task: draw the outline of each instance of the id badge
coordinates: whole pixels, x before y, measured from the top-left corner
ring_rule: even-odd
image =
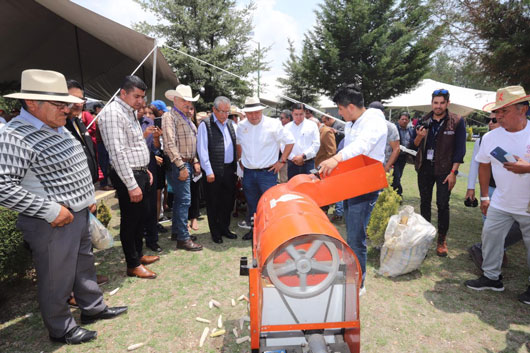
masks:
[[[434,149],[428,149],[427,152],[426,159],[432,161],[434,157]]]

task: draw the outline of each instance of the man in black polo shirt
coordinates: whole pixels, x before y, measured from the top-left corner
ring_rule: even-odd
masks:
[[[216,243],[223,243],[223,237],[236,240],[237,235],[229,230],[231,212],[234,204],[236,177],[236,137],[233,121],[227,118],[230,112],[230,99],[219,95],[213,102],[213,113],[198,126],[197,149],[201,166],[206,176],[206,192],[208,221],[212,240]]]
[[[461,117],[449,112],[448,108],[449,102],[449,92],[444,89],[437,89],[432,94],[432,111],[420,119],[416,128],[411,135],[412,142],[411,147],[418,150],[415,162],[415,166],[418,173],[418,183],[420,194],[420,204],[421,214],[427,221],[431,222],[431,205],[433,188],[436,183],[436,201],[438,212],[438,243],[436,251],[437,255],[443,257],[447,256],[447,250],[446,239],[449,226],[449,200],[451,191],[455,184],[459,166],[464,161],[466,137],[465,122]]]

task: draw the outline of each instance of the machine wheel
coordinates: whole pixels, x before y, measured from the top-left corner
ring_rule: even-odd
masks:
[[[279,291],[286,295],[297,298],[306,298],[315,296],[326,290],[333,282],[338,272],[339,266],[339,254],[337,248],[334,243],[324,236],[313,237],[313,241],[307,251],[300,249],[296,249],[295,244],[291,243],[284,247],[277,249],[268,260],[266,266],[268,275],[271,281]],[[329,251],[331,255],[331,261],[320,262],[313,258],[317,252],[324,245]],[[300,283],[300,287],[295,287],[287,285],[279,279],[287,275],[296,275]],[[308,274],[327,274],[324,280],[315,285],[307,285],[307,278]],[[286,252],[290,257],[286,262],[278,264],[273,261]]]

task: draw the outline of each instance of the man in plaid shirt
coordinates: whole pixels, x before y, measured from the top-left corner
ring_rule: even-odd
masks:
[[[191,203],[190,178],[191,173],[200,174],[200,165],[197,158],[197,128],[189,118],[188,114],[193,102],[198,100],[199,95],[192,97],[192,91],[190,86],[180,85],[174,90],[165,91],[166,98],[174,103],[174,107],[170,111],[163,114],[162,119],[162,126],[164,146],[164,151],[168,156],[171,162],[171,168],[168,176],[168,180],[173,190],[174,197],[172,223],[172,240],[177,240],[177,249],[183,249],[189,251],[202,251],[202,245],[195,243],[196,238],[189,234],[187,221],[189,208]]]

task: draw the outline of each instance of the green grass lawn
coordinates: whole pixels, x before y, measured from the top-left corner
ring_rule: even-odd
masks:
[[[150,266],[158,275],[157,280],[144,280],[126,277],[124,259],[118,237],[113,248],[95,253],[98,273],[109,275],[110,282],[102,286],[108,305],[129,305],[129,314],[113,320],[98,322],[86,327],[98,331],[98,340],[79,346],[52,344],[42,323],[36,300],[36,284],[31,277],[3,287],[0,292],[0,352],[125,352],[130,345],[142,342],[147,343],[134,352],[250,352],[249,343],[237,345],[231,329],[239,326],[239,318],[248,314],[246,302],[240,301],[233,307],[230,300],[248,292],[248,279],[239,275],[239,257],[251,255],[249,242],[239,240],[227,240],[219,245],[211,242],[205,217],[200,223],[200,229],[195,232],[204,248],[202,252],[192,253],[174,249],[176,244],[169,240],[169,234],[162,235],[160,243],[164,250],[160,261]],[[525,248],[521,242],[508,250],[509,264],[503,271],[506,290],[500,293],[471,291],[463,285],[464,280],[476,277],[480,274],[468,257],[467,248],[480,238],[482,222],[479,208],[466,208],[463,203],[467,180],[460,176],[451,197],[451,223],[448,238],[449,256],[441,259],[435,255],[434,244],[420,269],[412,273],[395,278],[378,276],[379,254],[377,250],[370,250],[367,273],[367,294],[360,299],[362,352],[527,352],[526,343],[530,341],[530,307],[517,302],[517,295],[526,289],[529,273],[525,260]],[[419,213],[419,194],[417,188],[416,173],[412,165],[407,165],[403,178],[404,192],[404,204],[411,204]],[[195,321],[197,316],[211,320],[210,329],[214,328],[221,313],[228,334],[215,338],[208,338],[202,348],[198,347],[200,336],[206,324]],[[114,216],[110,228],[115,235],[118,231],[119,212],[115,203],[112,208]],[[467,175],[472,146],[468,143],[468,153],[460,171]],[[221,308],[208,309],[210,298],[222,303]],[[233,229],[241,236],[245,231],[238,229],[234,218]],[[340,232],[345,235],[344,223],[336,224]],[[433,221],[436,222],[436,207],[433,199]],[[114,288],[121,288],[114,296],[108,296]],[[73,310],[74,316],[79,317],[79,310]],[[242,335],[248,334],[246,323]]]

